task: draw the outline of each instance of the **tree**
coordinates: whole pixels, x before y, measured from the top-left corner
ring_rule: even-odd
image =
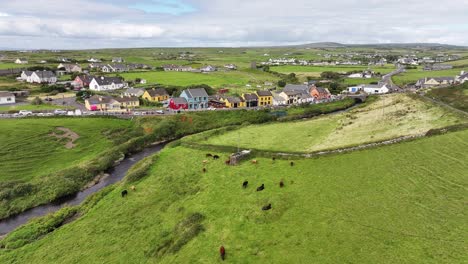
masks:
[[[279,80],[278,82],[278,86],[281,87],[285,87],[286,86],[286,82],[283,80]]]
[[[35,97],[31,102],[32,105],[39,105],[43,104],[43,102],[39,97]]]

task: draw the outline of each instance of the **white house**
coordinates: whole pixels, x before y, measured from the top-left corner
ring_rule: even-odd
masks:
[[[122,63],[125,61],[120,57],[114,57],[112,60],[113,63]]]
[[[455,81],[462,84],[467,81],[468,81],[468,72],[461,71],[460,75],[457,75],[455,79]]]
[[[28,60],[23,58],[17,58],[15,61],[16,64],[28,64]]]
[[[82,69],[80,65],[76,64],[69,64],[61,63],[56,67],[59,69],[64,68],[67,73],[69,73],[78,72],[78,73],[82,72]]]
[[[101,62],[101,60],[96,58],[92,58],[88,59],[88,62],[94,63],[99,62]]]
[[[376,85],[366,84],[367,85],[362,85],[362,90],[367,93],[370,94],[385,94],[389,92],[389,90],[387,86],[387,84]]]
[[[49,71],[23,71],[20,77],[20,79],[29,83],[55,83],[57,82],[57,78],[53,72]]]
[[[102,77],[97,77],[93,78],[89,86],[90,90],[100,91],[120,89],[126,87],[126,84],[121,78],[117,77],[108,77],[100,76]]]
[[[201,68],[199,69],[203,72],[212,72],[216,71],[216,68],[213,66],[209,65]]]
[[[33,72],[31,71],[23,71],[21,74],[20,79],[27,82],[31,82],[31,77]]]
[[[12,93],[8,92],[0,91],[0,105],[8,104],[12,104],[15,103],[15,95]]]
[[[273,92],[272,91],[273,99],[273,105],[276,106],[282,106],[287,105],[287,100],[281,96],[280,95],[279,93]]]

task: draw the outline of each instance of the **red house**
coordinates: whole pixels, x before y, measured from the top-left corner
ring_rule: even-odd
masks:
[[[171,98],[169,104],[169,108],[173,110],[184,110],[188,109],[188,103],[186,99],[181,97],[176,97],[178,98]]]
[[[82,76],[78,76],[74,79],[75,87],[86,88],[84,87],[89,87],[90,82],[91,82],[94,77],[95,76],[85,75],[80,75]]]

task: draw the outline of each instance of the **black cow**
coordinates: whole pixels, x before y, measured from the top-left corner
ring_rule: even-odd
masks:
[[[264,184],[262,184],[262,185],[258,187],[256,191],[260,191],[264,190],[265,186],[264,188]]]
[[[214,155],[213,158],[214,159],[216,160],[220,158],[218,155]]]
[[[242,186],[244,187],[242,188],[247,188],[248,185],[248,181],[244,181]]]
[[[121,196],[124,197],[128,194],[128,191],[127,190],[123,190],[121,193]]]
[[[212,154],[208,153],[207,155],[206,153],[206,157],[212,157]]]
[[[202,171],[204,173],[206,173],[207,169],[206,171],[206,168],[203,168]]]
[[[283,188],[284,186],[284,182],[281,180],[279,184],[280,188]]]
[[[275,162],[276,158],[277,157],[272,157],[272,161]]]
[[[272,208],[271,203],[262,207],[262,210],[266,211],[271,209]]]
[[[290,163],[290,166],[294,166],[294,162],[292,160]]]
[[[219,252],[220,250],[220,256],[223,261],[225,260],[225,256],[226,254],[224,246],[221,246]]]

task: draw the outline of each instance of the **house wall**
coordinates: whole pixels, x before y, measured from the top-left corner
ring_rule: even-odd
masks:
[[[260,96],[257,94],[258,98],[259,96],[258,102],[259,106],[263,106],[270,105],[272,104],[273,98],[272,96]]]
[[[153,97],[146,91],[145,92],[142,97],[147,100],[149,101],[156,102],[161,102],[166,100],[170,97],[167,95],[161,95]]]
[[[7,96],[5,97],[0,97],[0,105],[7,104],[11,104],[15,103],[15,96]]]

